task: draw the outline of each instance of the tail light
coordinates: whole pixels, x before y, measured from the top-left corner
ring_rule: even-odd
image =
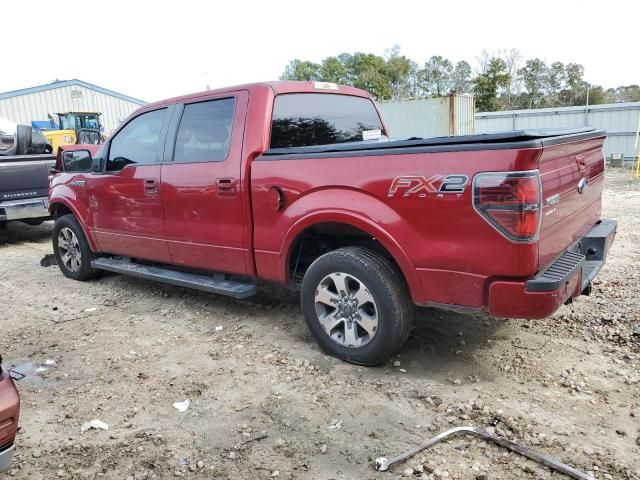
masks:
[[[508,239],[514,242],[531,243],[538,239],[541,216],[541,183],[539,171],[481,173],[476,175],[473,181],[473,205],[475,210],[491,225],[500,233]]]

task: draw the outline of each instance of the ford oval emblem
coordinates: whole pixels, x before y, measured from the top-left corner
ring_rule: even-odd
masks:
[[[587,179],[583,177],[578,183],[577,188],[579,194],[583,194],[586,189],[587,189],[588,185],[588,181]]]

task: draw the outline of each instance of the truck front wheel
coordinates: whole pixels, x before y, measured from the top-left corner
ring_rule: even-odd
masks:
[[[71,214],[67,214],[56,219],[52,233],[52,239],[54,252],[59,268],[66,277],[76,280],[84,281],[96,277],[100,275],[100,271],[91,267],[91,261],[94,256],[90,248],[83,231],[75,217]]]
[[[376,365],[382,363],[403,346],[409,335],[412,323],[413,308],[408,296],[406,286],[400,273],[388,260],[370,250],[358,247],[346,247],[329,252],[316,259],[306,272],[302,283],[301,300],[303,315],[310,330],[322,348],[330,354],[347,362],[365,365]]]

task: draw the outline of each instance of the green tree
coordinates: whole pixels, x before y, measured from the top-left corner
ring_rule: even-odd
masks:
[[[589,96],[588,101],[589,105],[593,105],[602,104],[607,102],[607,97],[605,92],[602,86],[596,85],[591,85],[589,88]],[[582,103],[586,104],[587,99],[586,98],[586,92],[585,94],[584,101]]]
[[[376,99],[381,100],[391,99],[393,94],[390,81],[385,71],[386,60],[383,57],[372,54],[358,52],[351,55],[343,54],[339,57],[345,64],[351,78],[349,83],[353,86],[370,92]]]
[[[416,80],[417,64],[405,56],[400,54],[400,47],[396,45],[387,54],[386,62],[384,72],[389,81],[392,92],[392,98],[397,99],[407,98],[412,96],[416,97]]]
[[[545,83],[545,79],[547,74],[547,68],[544,61],[543,61],[538,58],[526,60],[525,66],[518,71],[523,81],[525,91],[524,96],[528,105],[528,108],[538,108],[544,106],[544,94],[543,87]]]
[[[472,81],[472,72],[471,65],[467,61],[463,60],[456,63],[456,64],[451,75],[452,91],[459,93],[467,93],[471,92],[473,86]]]
[[[581,64],[555,61],[548,66],[539,58],[528,59],[522,67],[521,54],[517,49],[501,50],[496,53],[484,50],[478,59],[479,73],[472,79],[471,67],[467,61],[461,60],[454,65],[447,59],[441,56],[432,56],[421,70],[416,63],[401,53],[400,47],[395,45],[382,56],[363,52],[347,53],[326,57],[319,63],[298,59],[294,59],[287,64],[280,78],[284,80],[317,80],[349,85],[369,91],[377,100],[399,99],[422,95],[442,95],[452,91],[461,93],[474,92],[477,97],[477,108],[482,111],[492,111],[515,108],[537,108],[545,106],[560,106],[585,105],[589,89],[589,104],[640,101],[640,86],[636,84],[606,89],[598,85],[589,85],[584,79],[584,68]]]
[[[487,63],[485,73],[480,73],[473,81],[473,89],[476,96],[476,105],[479,111],[498,111],[501,107],[501,103],[498,97],[498,92],[500,88],[505,88],[510,80],[506,64],[502,58],[492,57]]]
[[[320,66],[319,64],[308,61],[304,61],[297,59],[295,59],[289,62],[280,78],[282,80],[319,80],[320,78],[319,72]]]
[[[451,87],[451,77],[453,69],[453,65],[449,60],[438,55],[439,56],[433,56],[426,62],[424,67],[419,73],[419,83],[425,94],[439,96],[448,93]]]
[[[607,92],[607,98],[609,103],[618,102],[635,102],[640,101],[640,86],[635,84],[631,85],[625,86],[620,86],[614,89],[609,89]]]
[[[583,78],[584,76],[584,68],[581,64],[570,63],[565,66],[565,88],[560,93],[560,100],[562,105],[566,106],[579,105],[582,94],[586,93],[586,83]]]
[[[340,84],[348,83],[348,72],[347,68],[339,58],[334,56],[324,58],[318,70],[319,76],[323,81],[332,82]]]
[[[554,62],[547,70],[544,83],[544,86],[548,99],[546,103],[553,106],[558,106],[560,103],[559,95],[565,83],[566,76],[564,64],[561,62]]]
[[[502,108],[507,109],[512,109],[514,106],[514,101],[518,96],[521,84],[521,82],[518,76],[518,71],[521,66],[522,56],[519,50],[513,48],[501,50],[499,57],[503,59],[506,65],[506,72],[509,76],[509,79],[501,93]]]

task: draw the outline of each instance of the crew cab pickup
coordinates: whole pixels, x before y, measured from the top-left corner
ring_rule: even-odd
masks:
[[[592,129],[536,130],[425,139],[389,140],[389,132],[369,94],[351,87],[311,82],[272,82],[213,90],[146,105],[130,116],[101,148],[76,146],[74,167],[68,168],[60,157],[50,185],[49,207],[56,220],[52,243],[60,267],[65,276],[84,281],[106,270],[241,298],[255,294],[257,279],[285,283],[300,283],[302,313],[311,331],[326,352],[348,361],[368,365],[383,362],[403,345],[410,332],[414,305],[480,312],[498,317],[543,318],[590,288],[590,283],[602,265],[616,232],[616,221],[600,219],[605,162],[602,149],[606,133]]]

